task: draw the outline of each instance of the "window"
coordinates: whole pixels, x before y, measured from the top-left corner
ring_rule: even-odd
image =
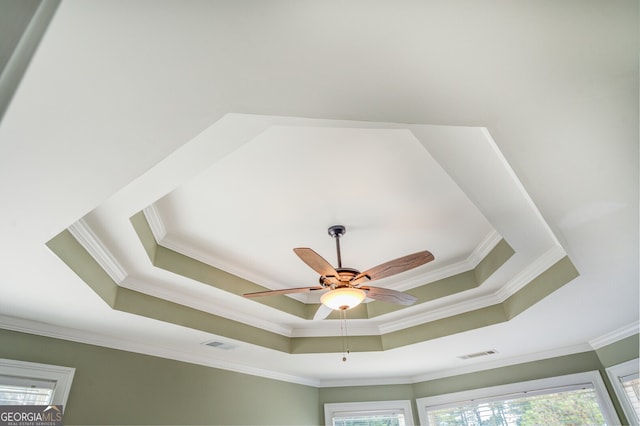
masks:
[[[55,386],[55,382],[38,380],[21,377],[17,377],[0,375],[0,405],[48,405],[52,403]]]
[[[411,408],[411,402],[407,400],[400,401],[385,401],[369,402],[347,403],[331,403],[325,404],[325,424],[328,426],[413,426],[413,418]]]
[[[635,359],[606,369],[608,375],[624,411],[628,421],[632,424],[640,424],[640,388],[639,359]]]
[[[75,369],[71,368],[4,359],[0,359],[0,405],[61,405],[65,406],[68,396]]]
[[[433,426],[449,425],[470,426],[498,425],[504,426],[548,424],[563,425],[586,424],[618,424],[617,417],[598,371],[537,380],[418,399],[417,400],[421,424]]]

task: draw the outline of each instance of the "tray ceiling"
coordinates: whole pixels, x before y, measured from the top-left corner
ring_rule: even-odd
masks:
[[[406,383],[593,349],[638,332],[638,10],[633,2],[502,3],[498,2],[340,2],[262,2],[65,0],[61,2],[13,96],[0,125],[0,197],[3,201],[0,249],[4,260],[0,323],[3,328],[155,355],[317,386],[340,384]],[[336,320],[312,321],[318,301],[297,296],[246,300],[238,291],[239,287],[266,288],[313,285],[318,279],[290,250],[307,245],[334,263],[334,249],[325,229],[337,223],[347,226],[343,248],[345,264],[361,269],[422,249],[432,250],[437,260],[379,285],[415,293],[420,302],[406,309],[372,301],[350,315],[349,328],[354,344],[363,346],[344,364],[334,350],[339,328]],[[464,360],[459,356],[494,350],[494,355]]]

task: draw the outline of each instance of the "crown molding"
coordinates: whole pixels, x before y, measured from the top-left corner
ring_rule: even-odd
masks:
[[[333,335],[327,328],[296,329],[280,326],[271,321],[262,321],[251,315],[244,314],[237,310],[233,310],[221,305],[214,306],[210,303],[203,303],[201,299],[185,293],[159,287],[129,276],[84,220],[80,219],[68,229],[71,233],[116,283],[126,288],[240,322],[288,337],[313,337]],[[368,327],[352,328],[352,331],[365,335],[384,334],[474,310],[501,303],[558,260],[565,253],[560,246],[555,246],[531,264],[521,273],[494,294],[486,295],[382,324],[377,327]],[[411,288],[426,282],[430,282],[472,269],[500,242],[501,236],[494,231],[485,237],[476,249],[466,260],[401,283],[398,287]],[[164,235],[163,246],[206,263],[212,262],[210,256],[198,253],[174,241],[166,235],[166,230],[155,206],[151,205],[143,210],[155,238]],[[229,272],[255,282],[257,277],[247,277],[245,273],[240,274],[227,268],[221,268]]]
[[[248,272],[226,262],[224,262],[210,255],[191,248],[174,238],[167,233],[162,240],[158,240],[158,244],[166,248],[231,274],[246,280],[271,289],[283,289],[282,283],[268,280],[263,277]],[[291,297],[304,303],[308,299],[304,296],[293,294],[286,296]]]
[[[395,321],[388,322],[380,326],[381,333],[385,334],[429,322],[502,303],[537,277],[565,256],[564,250],[559,246],[555,246],[526,267],[505,285],[501,287],[494,293],[476,297],[447,306],[435,309],[416,315],[399,319]]]
[[[252,282],[257,283],[271,289],[280,289],[284,288],[281,283],[268,280],[261,276],[250,273],[209,254],[196,250],[168,234],[157,208],[152,204],[143,210],[156,241],[164,247]],[[399,291],[403,291],[461,273],[468,271],[476,267],[502,239],[501,235],[493,229],[478,245],[470,255],[465,260],[442,267],[424,274],[391,283],[387,287]],[[308,298],[303,295],[288,295],[299,301],[305,302]]]
[[[399,377],[395,378],[365,379],[351,379],[321,380],[318,387],[322,388],[337,387],[350,387],[369,386],[392,385],[408,384],[409,385],[415,383],[411,377]]]
[[[68,230],[71,234],[79,243],[91,256],[110,277],[115,283],[121,283],[127,278],[127,273],[110,251],[106,247],[84,220],[80,219],[69,227]]]
[[[524,268],[514,277],[503,286],[495,292],[495,296],[499,304],[504,301],[521,289],[564,257],[567,254],[561,246],[557,245],[552,247]]]
[[[293,329],[290,337],[294,338],[301,337],[318,337],[339,336],[340,326],[337,321],[317,320],[319,321],[314,321],[320,325],[313,328],[295,328]],[[347,319],[348,323],[348,336],[379,336],[381,333],[380,327],[373,325],[364,325],[360,324],[363,320]],[[369,321],[364,320],[364,324],[365,324]]]
[[[315,337],[336,335],[325,327],[312,327],[304,329],[278,325],[272,321],[265,321],[236,309],[231,309],[221,304],[203,303],[202,299],[183,292],[163,288],[129,276],[120,264],[83,219],[81,219],[69,227],[69,231],[116,283],[126,288],[236,321],[288,337]],[[354,334],[365,335],[385,334],[497,304],[501,303],[547,269],[566,254],[560,246],[554,246],[537,259],[504,286],[492,294],[477,297],[447,306],[412,315],[371,327],[360,327],[352,328]],[[501,241],[502,237],[495,231],[491,231],[466,260],[437,270],[425,275],[401,282],[396,288],[403,287],[412,288],[419,285],[472,269]],[[165,227],[154,204],[143,210],[155,238],[164,235],[163,246],[211,265],[211,257],[187,248],[167,236]],[[259,280],[244,273],[240,273],[229,268],[220,268],[255,283]],[[304,303],[306,298],[302,297],[300,301]]]
[[[339,387],[389,385],[412,384],[477,372],[514,365],[584,352],[592,350],[588,344],[581,344],[568,347],[530,354],[523,356],[514,357],[478,363],[472,365],[409,377],[371,379],[321,380],[319,387]]]
[[[411,379],[413,383],[424,382],[432,380],[455,376],[483,371],[531,362],[580,353],[584,352],[588,352],[592,350],[591,346],[587,343],[583,343],[566,347],[553,349],[545,351],[519,356],[481,362],[466,366],[415,376]]]
[[[166,238],[167,234],[166,228],[161,218],[157,208],[154,203],[142,210],[145,217],[151,229],[151,231],[156,241],[159,242]]]
[[[185,292],[179,292],[172,290],[164,289],[160,287],[138,279],[127,277],[120,285],[125,288],[136,291],[155,297],[212,314],[268,331],[288,337],[292,337],[292,328],[282,326],[271,321],[266,321],[251,315],[244,314],[243,312],[236,309],[232,309],[224,305],[214,302],[215,298],[206,299],[206,302],[201,298],[189,294]],[[216,290],[212,289],[212,291],[222,291]]]
[[[0,328],[8,330],[65,340],[143,354],[215,368],[287,382],[300,384],[315,387],[333,387],[411,384],[503,367],[589,351],[594,349],[595,339],[587,343],[537,353],[474,364],[469,366],[409,377],[356,379],[357,380],[318,380],[278,373],[220,360],[213,359],[209,356],[194,355],[174,348],[161,347],[156,345],[144,344],[140,341],[133,341],[86,332],[81,330],[7,316],[0,315]],[[608,344],[629,336],[638,333],[638,324],[634,323],[607,334],[600,339],[606,338]],[[613,336],[619,336],[615,341]]]
[[[503,239],[501,235],[494,229],[484,238],[476,248],[465,261],[469,267],[467,269],[474,269],[495,247],[499,242]]]
[[[446,278],[474,269],[493,249],[503,238],[496,230],[493,230],[485,236],[485,237],[465,260],[448,265],[418,276],[396,282],[388,287],[400,291],[405,291],[429,283]]]
[[[626,325],[606,334],[596,338],[589,341],[589,343],[594,350],[596,350],[609,345],[623,339],[640,333],[640,323],[634,321],[633,323]]]
[[[449,317],[471,311],[479,309],[499,303],[495,294],[491,294],[477,297],[447,306],[429,310],[425,312],[407,317],[402,318],[395,321],[390,321],[380,325],[380,333],[385,334]]]
[[[8,330],[75,342],[142,354],[220,369],[287,382],[310,386],[319,387],[319,380],[279,373],[222,360],[213,359],[211,355],[195,355],[186,351],[170,347],[163,347],[137,341],[132,341],[114,337],[96,334],[73,328],[57,326],[52,324],[0,315],[0,328]]]

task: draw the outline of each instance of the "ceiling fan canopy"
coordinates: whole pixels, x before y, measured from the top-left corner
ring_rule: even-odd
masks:
[[[356,269],[343,267],[341,258],[340,239],[346,232],[346,228],[342,225],[335,225],[328,228],[328,233],[335,239],[338,267],[334,268],[329,262],[310,248],[294,248],[293,250],[300,259],[315,271],[320,274],[318,286],[271,290],[244,294],[244,297],[252,298],[266,296],[330,290],[320,298],[323,304],[314,318],[325,317],[333,310],[345,310],[353,308],[367,298],[389,302],[407,306],[416,302],[416,296],[394,290],[371,286],[362,284],[398,274],[425,264],[434,260],[433,254],[425,250],[398,258],[379,265],[362,272]],[[332,310],[324,309],[325,305]]]

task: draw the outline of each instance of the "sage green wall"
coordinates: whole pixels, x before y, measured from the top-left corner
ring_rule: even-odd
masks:
[[[637,359],[640,345],[640,335],[634,335],[619,341],[614,344],[606,346],[597,350],[596,353],[602,364],[605,368],[625,362],[631,359]]]
[[[73,367],[76,371],[65,413],[65,424],[229,424],[324,424],[324,403],[387,400],[411,400],[415,421],[418,425],[416,398],[542,378],[595,370],[600,371],[622,423],[626,421],[604,370],[606,367],[637,358],[639,354],[639,335],[632,336],[597,350],[412,384],[321,388],[299,385],[139,354],[0,329],[0,358],[11,359]]]
[[[325,403],[352,401],[357,402],[387,400],[411,400],[415,424],[419,424],[415,399],[420,398],[480,388],[590,371],[599,370],[622,424],[628,423],[606,374],[605,368],[623,362],[639,357],[639,336],[635,335],[597,350],[531,362],[466,374],[421,382],[410,385],[360,386],[320,389],[320,404],[322,408]],[[322,410],[323,421],[324,423],[324,414]]]
[[[13,359],[72,367],[76,370],[64,417],[65,425],[84,424],[108,424],[112,425],[131,424],[198,424],[202,425],[221,424],[279,424],[314,425],[320,422],[319,392],[317,388],[273,380],[145,355],[4,330],[0,330],[0,358]]]

